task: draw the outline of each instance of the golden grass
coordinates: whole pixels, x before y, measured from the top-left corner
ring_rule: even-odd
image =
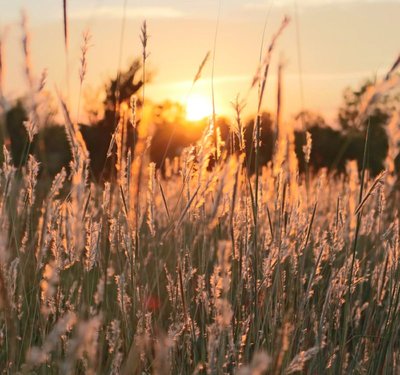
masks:
[[[262,167],[256,162],[256,175],[248,174],[241,115],[242,105],[238,98],[235,104],[236,121],[231,134],[238,139],[239,150],[226,150],[222,140],[214,141],[215,123],[211,121],[202,138],[173,162],[166,160],[166,179],[161,181],[153,165],[147,162],[145,121],[137,123],[136,98],[132,98],[129,115],[123,112],[111,141],[117,150],[117,179],[100,186],[88,181],[89,156],[78,127],[70,118],[67,105],[59,98],[73,157],[70,175],[64,169],[56,176],[47,197],[41,203],[36,200],[39,164],[31,155],[20,175],[13,166],[8,150],[4,149],[4,163],[0,172],[0,365],[4,373],[121,374],[215,374],[368,373],[399,373],[400,259],[399,193],[395,176],[390,173],[382,174],[374,181],[368,180],[365,164],[361,177],[354,163],[349,163],[347,176],[333,177],[323,170],[313,178],[298,174],[292,134],[279,133],[272,163]],[[271,55],[276,39],[288,23],[286,18],[273,40],[261,68],[259,107],[260,111]],[[129,126],[140,127],[134,155],[124,147],[122,134]],[[261,117],[257,114],[253,144],[257,161]],[[147,28],[145,22],[142,28],[143,66],[147,58]],[[34,121],[25,123],[31,142],[35,135]],[[308,135],[304,152],[308,161],[313,143]],[[207,55],[196,76],[201,74]]]

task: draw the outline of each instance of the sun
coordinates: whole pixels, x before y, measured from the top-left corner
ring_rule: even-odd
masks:
[[[191,95],[188,99],[186,106],[186,117],[188,121],[198,121],[203,119],[212,115],[212,105],[211,100],[204,96],[198,95]]]

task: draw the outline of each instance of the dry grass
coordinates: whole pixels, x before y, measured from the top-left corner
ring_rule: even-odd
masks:
[[[86,183],[85,161],[78,161],[69,178],[72,183],[68,197],[58,195],[66,175],[57,176],[50,194],[40,207],[35,206],[37,164],[31,157],[20,182],[7,155],[1,176],[1,271],[0,286],[2,309],[1,362],[8,371],[70,373],[142,373],[230,373],[240,369],[244,373],[255,373],[254,367],[267,366],[270,373],[290,373],[301,370],[310,373],[336,373],[340,367],[344,372],[389,373],[398,366],[399,290],[399,235],[398,212],[393,210],[398,200],[393,177],[388,175],[367,183],[365,198],[359,203],[358,172],[350,167],[348,177],[339,180],[322,173],[311,183],[310,196],[316,198],[307,206],[304,180],[299,176],[292,177],[292,167],[285,161],[277,173],[271,168],[263,168],[260,177],[256,228],[250,189],[251,180],[236,156],[224,157],[211,173],[205,165],[214,151],[211,143],[206,140],[196,150],[196,157],[188,153],[179,160],[179,170],[189,175],[174,175],[160,185],[156,183],[153,165],[149,169],[147,198],[137,202],[138,216],[129,214],[136,205],[133,184],[127,176],[137,176],[137,162],[126,163],[120,186],[108,183],[104,188]],[[358,239],[353,265],[351,255],[356,235]],[[254,252],[258,261],[256,270]]]
[[[235,104],[237,119],[232,135],[238,138],[238,153],[227,152],[222,143],[215,145],[213,120],[198,144],[186,150],[174,163],[166,162],[168,178],[161,183],[152,163],[146,169],[146,132],[140,129],[134,156],[125,152],[121,134],[129,126],[146,127],[144,121],[137,125],[136,99],[132,97],[131,112],[123,115],[113,138],[118,154],[118,181],[100,186],[88,182],[89,156],[78,128],[71,120],[65,103],[60,99],[73,156],[70,176],[63,170],[56,177],[46,199],[40,203],[35,200],[39,165],[34,158],[30,157],[20,176],[12,165],[9,152],[4,148],[5,160],[0,173],[0,365],[4,373],[119,374],[226,374],[354,373],[359,374],[399,373],[400,259],[399,193],[396,189],[396,178],[389,173],[380,175],[375,181],[369,181],[363,170],[361,181],[355,164],[349,164],[347,177],[334,178],[323,171],[308,182],[298,173],[292,135],[279,133],[273,163],[267,167],[257,166],[259,173],[251,177],[247,174],[240,101]],[[273,41],[263,64],[259,102],[261,106],[273,45],[286,24],[286,19]],[[147,30],[145,22],[142,29],[143,63],[147,60]],[[257,115],[254,145],[258,153],[260,119]],[[33,122],[26,122],[31,142],[35,134]],[[210,171],[209,162],[218,148],[218,160]],[[312,146],[311,137],[307,137],[306,155],[308,160]]]

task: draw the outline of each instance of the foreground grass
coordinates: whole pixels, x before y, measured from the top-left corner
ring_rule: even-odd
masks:
[[[257,180],[257,195],[254,190],[255,178],[248,178],[242,157],[222,155],[212,171],[207,169],[209,156],[213,153],[210,130],[199,146],[187,151],[173,168],[167,165],[167,178],[159,181],[151,164],[146,173],[143,154],[119,163],[119,182],[102,186],[87,183],[85,161],[77,140],[71,176],[60,172],[44,202],[35,201],[38,166],[31,156],[21,177],[16,173],[7,154],[1,172],[0,225],[1,267],[0,364],[4,373],[113,373],[117,374],[222,373],[350,373],[399,373],[399,312],[400,292],[398,194],[393,176],[381,176],[374,182],[366,178],[360,206],[360,179],[356,166],[350,163],[347,177],[335,178],[322,173],[307,183],[298,174],[292,144],[281,141],[274,159],[274,167],[264,167]]]

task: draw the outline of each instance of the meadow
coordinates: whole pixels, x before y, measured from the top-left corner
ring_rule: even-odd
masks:
[[[369,172],[370,128],[365,133],[362,166],[349,160],[345,173],[339,174],[308,168],[300,174],[292,132],[281,132],[277,137],[271,162],[264,166],[259,163],[261,109],[271,56],[277,39],[289,20],[285,20],[273,39],[253,83],[259,90],[258,113],[255,117],[252,152],[246,154],[239,103],[235,123],[230,130],[238,149],[231,151],[223,144],[212,116],[200,140],[172,160],[166,158],[163,176],[149,160],[147,128],[134,99],[119,107],[119,120],[111,139],[107,158],[113,158],[116,166],[113,177],[100,183],[90,179],[90,155],[77,122],[72,121],[67,106],[60,95],[59,101],[72,157],[71,166],[58,172],[43,198],[40,165],[33,154],[26,152],[25,161],[16,166],[6,145],[0,175],[0,366],[4,374],[290,374],[395,374],[400,372],[400,264],[399,187],[392,154],[387,157],[387,170],[373,177]],[[368,122],[369,108],[393,79],[398,80],[398,61],[383,79],[370,87],[360,104],[359,122]],[[35,107],[32,103],[29,118],[25,123],[30,144],[36,136]],[[306,165],[310,163],[313,144],[312,136],[308,133],[303,149]],[[133,150],[124,143],[129,127],[138,128]],[[146,27],[144,23],[142,34],[144,68],[146,61]],[[83,47],[80,80],[84,81],[86,51]],[[254,158],[256,173],[249,173],[250,158]]]

